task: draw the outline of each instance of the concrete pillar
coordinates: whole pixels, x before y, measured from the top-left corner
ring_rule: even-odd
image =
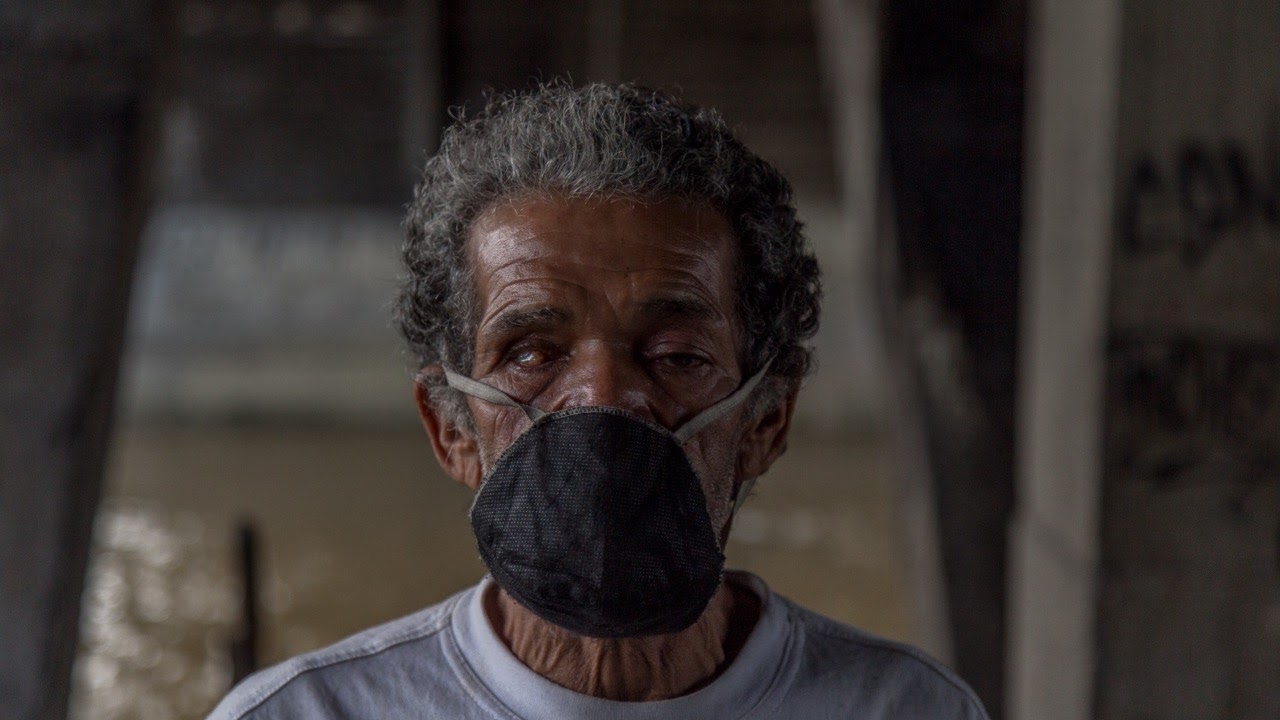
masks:
[[[142,91],[151,17],[147,2],[108,2],[7,4],[0,15],[0,226],[0,496],[0,717],[21,720],[64,717],[79,623],[80,597],[109,431],[132,266],[144,208],[143,148],[150,130]]]
[[[447,118],[445,103],[446,46],[445,31],[445,14],[443,0],[407,0],[404,7],[405,56],[404,115],[402,122],[401,150],[405,176],[415,182],[427,155],[437,148],[443,126]]]
[[[900,359],[909,352],[901,326],[896,321],[903,313],[896,281],[901,268],[880,266],[897,258],[892,249],[894,230],[882,180],[879,82],[881,43],[881,0],[813,0],[815,31],[821,53],[824,84],[830,99],[839,190],[842,240],[850,246],[848,268],[824,267],[825,276],[840,278],[834,289],[828,279],[828,295],[848,288],[854,325],[841,330],[850,336],[852,367],[843,367],[858,388],[880,388],[887,376],[892,390],[863,402],[877,408],[885,408],[886,396],[892,398],[894,459],[893,488],[899,528],[900,558],[904,566],[915,642],[936,657],[951,662],[952,642],[940,549],[933,474],[929,466],[927,437],[913,375],[903,371],[901,363],[886,363],[886,354]]]
[[[1040,0],[1031,4],[1028,81],[1027,199],[1024,244],[1017,492],[1017,506],[1011,531],[1010,642],[1007,680],[1008,716],[1015,720],[1085,720],[1092,715],[1095,604],[1098,554],[1098,483],[1102,454],[1100,427],[1106,351],[1106,305],[1112,223],[1118,16],[1117,0]]]
[[[900,468],[912,474],[899,480],[907,498],[907,520],[915,529],[915,559],[937,563],[941,583],[913,572],[918,598],[934,619],[943,612],[951,662],[998,719],[1003,696],[1007,528],[1014,501],[1015,366],[1019,243],[1021,227],[1024,25],[1022,0],[928,0],[886,3],[882,40],[881,116],[894,225],[886,256],[886,300],[893,395],[887,405],[915,447],[899,455]],[[921,547],[931,534],[937,541],[931,549]]]
[[[1280,717],[1280,338],[1280,17],[1280,5],[1270,0],[1128,0],[1123,4],[1116,165],[1117,219],[1113,246],[1101,523],[1097,714],[1106,718],[1256,719]]]
[[[1280,84],[1280,7],[1268,0],[1089,0],[1040,0],[1034,8],[1028,252],[1025,273],[1019,499],[1014,535],[1009,709],[1014,718],[1207,719],[1280,717],[1280,266]]]

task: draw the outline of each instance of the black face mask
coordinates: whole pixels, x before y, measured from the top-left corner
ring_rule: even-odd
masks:
[[[682,447],[689,438],[742,403],[765,374],[767,366],[727,397],[696,416],[674,432],[619,408],[598,406],[573,408],[548,414],[514,400],[498,389],[445,369],[448,385],[477,398],[522,409],[534,423],[497,460],[485,478],[471,510],[471,521],[481,556],[497,585],[538,616],[579,635],[614,638],[671,633],[686,629],[702,614],[722,580],[724,558],[700,482]],[[734,510],[747,493],[745,482]]]

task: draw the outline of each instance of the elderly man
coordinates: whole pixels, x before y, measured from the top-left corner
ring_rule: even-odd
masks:
[[[438,154],[428,162],[409,215],[404,257],[408,273],[398,301],[398,320],[419,370],[414,394],[423,424],[443,470],[477,493],[470,517],[489,578],[438,605],[255,675],[223,701],[213,718],[859,718],[985,718],[972,692],[951,672],[912,648],[868,635],[797,607],[750,574],[724,571],[722,552],[737,508],[755,480],[782,454],[819,309],[818,269],[802,235],[784,177],[734,138],[718,115],[636,87],[553,85],[497,99],[447,131]]]

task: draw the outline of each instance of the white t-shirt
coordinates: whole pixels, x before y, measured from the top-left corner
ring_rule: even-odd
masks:
[[[692,694],[655,702],[617,702],[573,692],[540,676],[519,661],[492,630],[480,601],[489,579],[437,605],[257,673],[236,687],[213,712],[209,720],[319,720],[328,718],[390,720],[430,718],[504,720],[603,718],[622,720],[665,720],[669,718],[802,718],[986,720],[986,714],[970,689],[955,674],[913,647],[878,638],[801,608],[769,590],[758,577],[733,571],[728,580],[747,586],[762,599],[762,614],[737,657],[717,679]]]

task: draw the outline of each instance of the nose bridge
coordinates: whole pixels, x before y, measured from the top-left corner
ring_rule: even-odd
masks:
[[[604,406],[620,408],[651,419],[650,396],[651,380],[629,350],[621,345],[601,342],[592,344],[578,352],[565,378],[566,390],[562,407]]]

